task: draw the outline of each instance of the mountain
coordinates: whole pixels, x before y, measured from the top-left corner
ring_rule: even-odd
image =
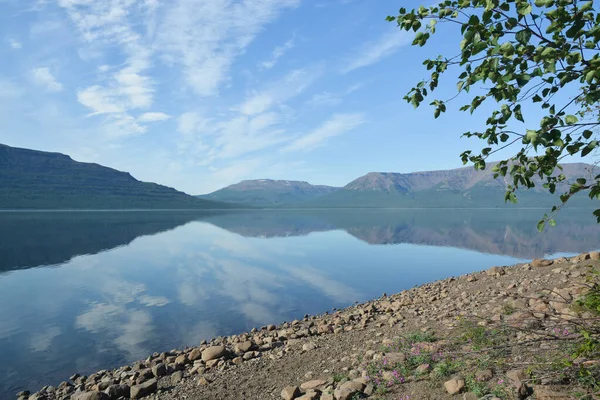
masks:
[[[129,174],[96,164],[77,162],[66,155],[11,147],[0,144],[0,209],[202,209],[231,208],[232,205],[203,200],[168,187],[157,184],[138,181]]]
[[[502,207],[511,205],[504,202],[506,183],[503,177],[494,179],[491,164],[485,171],[478,171],[471,167],[449,170],[406,173],[388,173],[372,172],[353,181],[336,191],[304,204],[308,207],[419,207]],[[551,195],[542,186],[542,181],[538,180],[534,189],[517,191],[518,207],[550,207],[559,203],[558,195]],[[598,168],[582,163],[564,164],[562,173],[566,176],[568,182],[574,182],[575,178],[586,177],[592,178],[598,174]],[[582,194],[571,199],[569,204],[586,207],[597,205]],[[557,191],[562,192],[568,186],[562,185]]]
[[[339,188],[321,185],[312,185],[306,182],[298,181],[261,179],[257,180],[248,180],[229,186],[206,195],[197,196],[204,199],[260,207],[291,206],[314,200],[320,197],[336,191]]]

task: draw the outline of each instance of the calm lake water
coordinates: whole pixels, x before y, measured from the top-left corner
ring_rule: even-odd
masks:
[[[545,210],[347,210],[343,211],[178,212],[70,212],[0,213],[0,398],[12,398],[19,389],[37,390],[45,384],[58,384],[75,372],[88,373],[137,361],[154,352],[194,345],[213,336],[234,334],[270,323],[277,323],[380,296],[383,292],[394,293],[426,282],[499,265],[507,265],[537,257],[572,254],[600,248],[600,229],[589,211],[563,211],[556,227],[540,235],[535,224]]]

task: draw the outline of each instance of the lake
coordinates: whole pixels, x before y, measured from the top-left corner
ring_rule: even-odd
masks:
[[[535,228],[543,210],[316,210],[312,211],[164,212],[0,212],[0,398],[11,398],[21,389],[37,390],[45,384],[56,385],[76,372],[85,374],[130,363],[154,352],[195,345],[214,336],[235,334],[271,323],[278,323],[342,307],[434,280],[500,265],[508,265],[538,257],[569,255],[600,248],[600,231],[590,211],[562,211],[557,226],[541,234]]]

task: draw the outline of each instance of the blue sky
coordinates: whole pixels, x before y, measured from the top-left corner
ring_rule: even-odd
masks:
[[[165,184],[193,194],[206,193],[241,180],[263,178],[305,180],[315,184],[342,185],[370,171],[404,172],[461,167],[459,152],[479,145],[459,137],[462,132],[482,127],[486,110],[473,116],[453,111],[435,121],[428,107],[415,110],[401,99],[412,85],[427,75],[420,62],[427,56],[459,52],[458,32],[444,31],[426,48],[410,47],[412,37],[384,19],[402,6],[417,7],[420,2],[383,0],[0,0],[0,137],[0,144],[66,153],[78,161],[94,162],[129,172],[138,179]],[[457,81],[450,76],[440,94],[451,94]]]

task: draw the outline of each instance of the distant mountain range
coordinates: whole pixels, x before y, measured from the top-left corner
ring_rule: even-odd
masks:
[[[255,207],[310,208],[348,208],[359,207],[370,208],[465,207],[469,208],[494,207],[505,207],[504,194],[507,186],[503,178],[494,178],[490,167],[483,171],[478,171],[471,167],[449,170],[406,173],[387,173],[375,172],[369,173],[353,181],[341,188],[326,186],[314,186],[304,182],[270,180],[266,179],[245,181],[199,197],[222,202],[243,204]],[[517,192],[520,207],[550,207],[559,203],[558,195],[550,195],[542,186],[542,182],[538,181],[537,188]],[[591,179],[599,173],[598,168],[582,163],[564,164],[562,173],[566,176],[568,182],[574,182],[576,178],[585,177]],[[597,205],[582,195],[571,199],[570,204],[581,207],[592,207]]]
[[[0,209],[204,209],[233,208],[231,204],[225,204],[197,198],[171,188],[157,184],[138,181],[128,173],[119,171],[96,164],[77,162],[66,155],[11,147],[0,144]]]
[[[0,144],[0,209],[220,209],[243,208],[464,208],[506,207],[504,200],[506,182],[501,178],[494,179],[492,170],[478,171],[471,167],[450,170],[407,173],[390,173],[372,172],[358,178],[341,188],[321,185],[312,185],[307,182],[269,179],[247,180],[202,196],[193,196],[159,184],[138,181],[129,174],[96,164],[78,162],[63,154],[16,148]],[[535,189],[517,192],[520,207],[550,207],[559,203],[558,195],[550,195],[540,183]],[[593,178],[600,173],[600,169],[587,164],[563,164],[563,173],[569,183],[580,177]],[[589,208],[598,206],[584,195],[580,195],[569,201],[571,206]]]
[[[246,180],[236,184],[228,186],[209,194],[197,196],[201,198],[210,200],[241,204],[256,207],[293,206],[312,201],[334,192],[340,188],[321,185],[312,185],[306,182],[298,181],[260,179],[258,180]]]

